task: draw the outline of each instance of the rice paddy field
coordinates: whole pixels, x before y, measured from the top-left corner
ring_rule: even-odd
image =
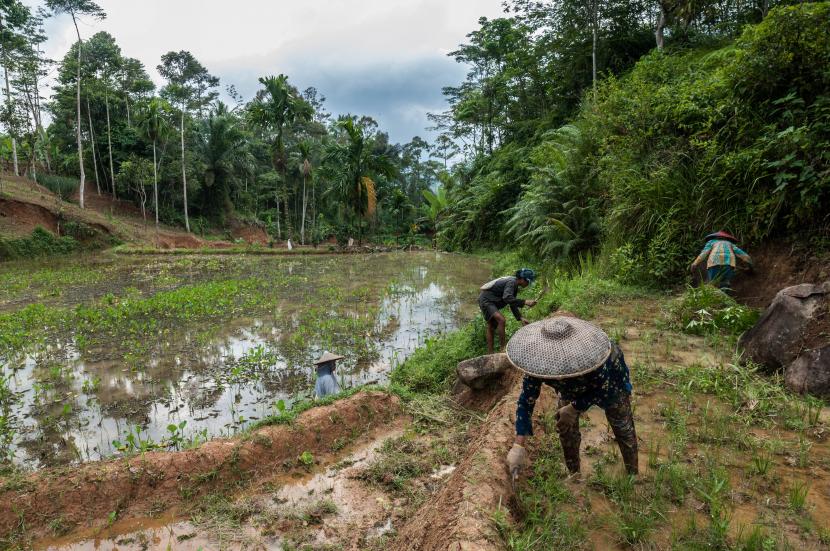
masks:
[[[275,257],[233,255],[141,256],[98,255],[33,262],[4,263],[0,268],[0,454],[27,468],[77,464],[127,452],[190,447],[213,437],[233,435],[265,417],[282,412],[309,395],[314,383],[313,360],[326,349],[346,356],[337,373],[344,388],[372,383],[385,384],[389,371],[429,338],[466,324],[476,313],[477,286],[491,275],[490,263],[475,257],[428,252],[363,255]]]

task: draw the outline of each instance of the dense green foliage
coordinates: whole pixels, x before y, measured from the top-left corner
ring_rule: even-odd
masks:
[[[0,260],[19,259],[27,259],[58,254],[66,254],[78,250],[78,242],[73,237],[66,235],[61,237],[57,237],[41,227],[37,227],[29,237],[12,239],[6,238],[0,238]]]
[[[0,4],[2,64],[9,72],[12,84],[0,119],[6,130],[0,153],[14,172],[27,173],[68,199],[77,193],[82,166],[86,183],[83,195],[104,194],[134,202],[145,216],[200,232],[210,228],[229,229],[245,222],[261,225],[276,239],[315,244],[335,235],[343,242],[350,237],[383,235],[406,240],[419,233],[422,211],[429,204],[421,192],[438,187],[454,146],[449,142],[436,149],[418,136],[405,144],[392,143],[371,117],[349,115],[333,116],[325,111],[325,98],[314,88],[298,91],[284,74],[260,78],[261,89],[247,102],[232,85],[225,87],[233,102],[229,107],[218,100],[220,81],[187,50],[162,54],[157,70],[166,83],[158,90],[140,61],[124,54],[113,36],[103,31],[85,38],[82,26],[73,45],[53,70],[38,48],[45,39],[42,15],[15,0]],[[49,1],[50,16],[105,18],[105,12],[93,1]],[[57,74],[51,102],[41,98],[44,77],[51,71]],[[445,161],[429,160],[433,154]]]
[[[586,250],[604,248],[623,279],[662,282],[675,281],[701,247],[701,236],[724,227],[750,243],[773,237],[807,233],[815,240],[826,239],[830,225],[830,79],[829,3],[808,3],[773,9],[760,24],[745,26],[737,39],[729,38],[748,18],[736,13],[711,26],[698,22],[694,36],[675,35],[664,50],[639,51],[639,62],[606,67],[607,77],[583,95],[579,107],[545,119],[535,116],[524,121],[527,134],[512,131],[521,121],[509,116],[498,130],[502,139],[491,152],[487,146],[471,150],[468,162],[457,169],[462,181],[449,190],[449,207],[439,227],[440,244],[452,249],[498,245],[519,240],[527,252],[549,259],[569,259]],[[461,102],[447,116],[451,131],[463,134]],[[468,94],[487,88],[491,80],[473,74],[465,85]],[[515,62],[508,56],[500,66],[505,81],[521,88],[523,80],[509,76]],[[504,24],[515,33],[534,12],[526,10]],[[564,32],[552,23],[533,36],[555,39]],[[510,101],[522,101],[521,94],[510,93]],[[591,81],[582,78],[583,90]],[[610,74],[630,68],[620,76]],[[483,29],[495,23],[483,21]]]
[[[673,329],[694,334],[712,334],[722,331],[736,338],[755,325],[759,317],[759,311],[739,304],[734,299],[712,286],[702,286],[697,288],[689,288],[672,306],[669,313],[669,324]]]

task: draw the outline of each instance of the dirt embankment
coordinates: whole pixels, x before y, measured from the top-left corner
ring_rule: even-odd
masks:
[[[735,278],[733,285],[737,299],[741,302],[757,308],[766,308],[780,289],[803,283],[820,283],[830,280],[830,255],[816,255],[799,245],[779,241],[767,243],[754,249],[750,248],[747,251],[753,259],[754,272],[743,271]]]
[[[232,248],[234,243],[217,239],[207,240],[177,228],[162,225],[156,235],[152,211],[148,204],[143,215],[140,207],[129,201],[115,200],[109,195],[88,191],[85,195],[85,209],[79,207],[77,194],[69,201],[64,201],[49,190],[33,181],[3,173],[0,177],[0,237],[19,238],[29,236],[36,227],[41,227],[58,236],[65,234],[64,227],[67,223],[85,226],[92,237],[112,237],[119,241],[139,245],[157,245],[161,249]],[[260,227],[236,223],[231,228],[231,236],[248,244],[266,245],[270,242],[267,233]]]
[[[0,534],[11,534],[24,525],[27,537],[35,539],[47,536],[56,522],[72,530],[101,527],[111,518],[123,519],[158,515],[163,512],[185,510],[199,496],[254,480],[262,482],[298,465],[298,455],[306,451],[314,455],[326,453],[334,447],[376,427],[384,426],[403,413],[399,400],[390,394],[379,392],[361,392],[350,398],[305,412],[292,425],[264,427],[241,439],[209,441],[196,449],[177,452],[153,452],[134,457],[85,464],[79,467],[41,470],[24,478],[0,480]]]
[[[499,383],[484,391],[464,391],[459,397],[461,402],[473,409],[489,409],[486,421],[481,424],[462,461],[440,490],[426,501],[400,531],[392,549],[403,551],[496,551],[503,548],[493,520],[493,515],[500,510],[510,519],[509,505],[513,497],[512,484],[504,459],[514,440],[515,404],[521,389],[521,375],[512,369]],[[540,400],[540,408],[548,408],[547,393]]]

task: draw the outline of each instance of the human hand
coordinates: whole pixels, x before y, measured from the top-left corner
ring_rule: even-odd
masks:
[[[528,307],[533,307],[539,302],[536,300],[528,300],[525,302],[525,306]]]
[[[556,417],[556,425],[557,429],[560,433],[565,431],[574,425],[578,420],[579,412],[571,403],[557,410]]]
[[[527,326],[530,322],[526,319],[522,319],[521,322],[523,326]]]
[[[517,476],[519,472],[527,466],[528,462],[528,455],[526,449],[518,443],[515,443],[507,455],[507,463],[511,476]]]

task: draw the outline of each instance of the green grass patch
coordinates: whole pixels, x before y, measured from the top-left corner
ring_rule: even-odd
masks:
[[[671,329],[699,335],[723,333],[736,338],[755,325],[760,315],[758,310],[738,304],[735,300],[712,285],[703,285],[699,287],[688,287],[681,297],[671,305],[668,316],[668,322]]]
[[[0,238],[0,260],[24,259],[72,253],[79,249],[79,242],[71,236],[58,237],[41,227],[36,227],[29,237],[11,239],[5,238]]]

